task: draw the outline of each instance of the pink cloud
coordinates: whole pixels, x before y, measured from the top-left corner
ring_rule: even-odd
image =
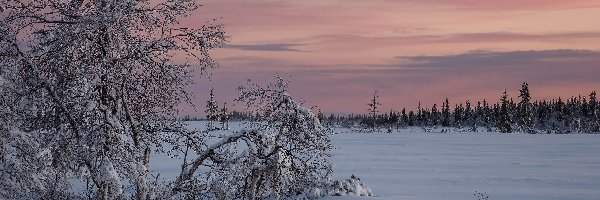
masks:
[[[493,1],[471,0],[422,0],[421,3],[440,4],[453,5],[465,8],[478,9],[514,9],[518,10],[525,9],[566,9],[579,8],[600,7],[600,2],[595,0],[524,0],[511,0]]]

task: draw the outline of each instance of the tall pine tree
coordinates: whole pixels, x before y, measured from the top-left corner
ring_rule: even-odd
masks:
[[[221,123],[222,130],[229,130],[229,113],[225,102],[223,105],[222,109],[221,107],[221,112],[219,116],[219,120]]]
[[[378,99],[377,90],[375,90],[373,94],[373,96],[369,104],[368,103],[369,108],[369,112],[372,118],[372,124],[371,122],[372,128],[372,130],[375,131],[376,129],[377,117],[377,113],[378,115],[379,111],[378,109],[381,105]]]
[[[509,103],[507,92],[505,89],[504,91],[501,98],[501,104],[498,119],[498,127],[501,133],[510,133],[513,131],[511,125],[511,121],[509,107],[510,101]]]
[[[600,111],[600,106],[597,100],[596,92],[594,90],[590,95],[589,107],[590,113],[591,111],[589,118],[590,123],[588,124],[589,128],[589,132],[593,133],[597,133],[600,132],[600,117],[599,119]]]
[[[519,96],[521,99],[517,106],[518,108],[518,117],[517,122],[520,129],[520,131],[532,134],[535,134],[534,126],[533,121],[533,114],[532,109],[531,98],[528,86],[528,83],[524,82],[522,85],[522,89],[520,90],[520,94]]]
[[[439,125],[439,116],[440,114],[437,108],[437,104],[435,104],[432,106],[431,113],[431,125],[435,126]]]
[[[214,121],[218,121],[219,119],[218,107],[217,103],[214,99],[214,96],[213,89],[211,89],[209,99],[209,101],[207,101],[206,110],[206,116],[208,121],[208,129],[211,130],[215,129],[214,125]]]
[[[442,126],[449,127],[450,125],[450,111],[448,98],[446,98],[442,105]]]

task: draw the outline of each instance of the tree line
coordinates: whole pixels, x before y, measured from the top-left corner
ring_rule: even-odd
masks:
[[[345,127],[382,128],[427,127],[449,127],[469,130],[475,132],[482,129],[490,132],[495,131],[505,133],[520,132],[533,134],[540,133],[600,133],[600,123],[599,119],[600,107],[595,90],[586,96],[572,97],[568,99],[537,100],[532,101],[528,83],[524,82],[519,92],[518,99],[510,98],[506,90],[502,94],[498,102],[492,103],[485,100],[474,102],[467,101],[451,105],[447,97],[440,105],[434,104],[430,107],[424,107],[420,103],[416,111],[409,111],[404,108],[399,111],[392,110],[388,112],[382,112],[376,109],[381,105],[375,92],[369,103],[369,114],[330,115],[326,117],[320,117],[326,124]]]

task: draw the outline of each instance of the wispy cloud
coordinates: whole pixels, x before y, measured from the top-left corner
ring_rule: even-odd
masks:
[[[600,68],[600,51],[563,49],[557,50],[529,51],[494,52],[488,51],[472,51],[456,55],[434,56],[401,56],[397,58],[411,62],[402,66],[412,68],[445,69],[464,69],[469,70],[485,68],[534,68],[538,69],[562,67],[563,68],[579,68],[583,67],[587,68],[591,67]]]
[[[305,51],[294,48],[301,45],[303,44],[229,44],[224,46],[224,48],[236,49],[240,50],[251,51],[286,51],[301,52],[305,52]]]
[[[428,4],[435,4],[452,5],[459,6],[463,8],[478,9],[487,9],[500,10],[509,9],[513,10],[542,9],[562,9],[581,8],[598,7],[600,6],[600,2],[595,0],[529,0],[525,1],[521,0],[512,0],[492,1],[470,0],[423,0],[419,3]]]
[[[505,32],[480,32],[478,33],[456,33],[432,35],[422,35],[396,36],[381,37],[373,36],[366,36],[347,34],[335,34],[319,35],[304,39],[305,41],[324,42],[348,42],[361,43],[392,44],[417,44],[440,43],[455,43],[496,42],[515,42],[519,41],[538,42],[564,42],[576,40],[591,39],[600,39],[600,32],[579,32],[557,33],[551,33],[535,34],[527,33]]]
[[[438,39],[441,41],[466,42],[492,42],[515,41],[536,41],[555,42],[575,40],[582,39],[600,39],[600,32],[577,32],[555,33],[534,34],[526,33],[502,32],[486,32],[482,33],[467,33],[451,34],[446,37]]]

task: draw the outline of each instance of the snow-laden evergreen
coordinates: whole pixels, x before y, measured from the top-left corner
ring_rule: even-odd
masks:
[[[209,130],[215,129],[215,121],[219,121],[219,114],[220,116],[218,105],[214,98],[215,98],[213,91],[213,89],[211,89],[209,96],[209,100],[207,101],[206,108],[206,119],[209,120],[208,128],[211,129]]]
[[[516,119],[517,117],[517,121],[518,127],[519,127],[521,132],[531,133],[535,133],[533,121],[533,113],[532,109],[531,98],[528,86],[528,83],[523,83],[522,88],[520,92],[519,98],[521,99],[517,107],[518,109]]]

